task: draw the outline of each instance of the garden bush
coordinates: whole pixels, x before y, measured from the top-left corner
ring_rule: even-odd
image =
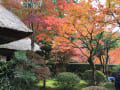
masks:
[[[11,82],[13,79],[14,74],[13,73],[13,67],[14,67],[9,60],[9,62],[7,62],[4,60],[0,60],[0,90],[4,90],[4,88],[7,90],[12,90],[14,88]]]
[[[105,79],[105,75],[100,71],[96,70],[96,85],[100,84],[99,83],[104,81]],[[91,76],[92,78],[92,70],[86,70],[82,75],[82,79],[88,81],[90,83],[92,79]]]
[[[105,82],[103,86],[109,90],[115,90],[115,86],[113,82]]]
[[[27,59],[26,52],[24,51],[19,51],[15,52],[15,53],[13,57],[14,58],[9,61],[4,60],[0,60],[0,90],[38,90],[35,88],[38,88],[35,84],[38,82],[36,77],[36,73],[32,71],[33,66],[34,67],[38,67],[38,65],[37,65],[32,62],[29,62],[31,61]]]
[[[80,83],[76,85],[74,85],[76,86],[71,89],[73,90],[81,90],[81,89],[89,86],[88,82],[84,81],[85,80],[80,80]]]
[[[112,72],[112,76],[115,76],[119,73],[120,69],[120,65],[117,65],[113,67],[111,71]]]
[[[70,88],[69,89],[73,87],[77,84],[80,83],[80,79],[76,74],[69,72],[62,72],[64,73],[59,73],[56,77],[57,85],[58,85],[62,88],[68,88],[66,89]]]

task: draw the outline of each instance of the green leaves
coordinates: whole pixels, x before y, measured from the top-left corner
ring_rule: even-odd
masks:
[[[0,89],[4,90],[3,89],[9,90],[13,89],[13,85],[12,85],[10,80],[12,79],[14,74],[13,73],[13,67],[11,66],[11,62],[8,62],[4,60],[0,60]]]
[[[19,78],[23,79],[27,81],[28,80],[36,80],[35,74],[29,71],[25,70],[17,70],[13,73],[15,74],[15,78]]]
[[[50,58],[51,56],[50,57],[52,48],[51,46],[46,44],[47,45],[41,46],[41,51],[37,53],[39,54],[39,55],[44,57],[44,60],[46,60]]]
[[[38,65],[33,62],[27,58],[26,53],[25,51],[19,51],[15,52],[15,53],[13,57],[13,60],[8,61],[2,60],[0,62],[0,89],[5,88],[7,90],[11,90],[12,87],[12,90],[17,90],[18,86],[19,88],[19,90],[23,90],[23,87],[25,88],[24,90],[28,90],[28,89],[31,85],[32,82],[32,86],[35,87],[35,85],[34,85],[37,78],[36,79],[36,74],[33,69],[35,68],[39,68],[41,66],[39,65]]]
[[[80,78],[75,74],[70,72],[62,72],[64,73],[59,73],[56,77],[56,79],[58,83],[58,85],[64,88],[73,88],[73,86],[74,86],[80,82]]]
[[[76,38],[72,37],[67,38],[72,42],[75,40],[75,39]]]
[[[56,3],[58,1],[56,0],[52,0],[53,3]]]
[[[112,72],[115,73],[119,73],[120,67],[120,65],[116,65],[118,66],[114,66]]]
[[[27,60],[26,52],[24,51],[19,51],[14,53],[14,58],[19,61],[20,60],[28,61]]]
[[[26,2],[28,3],[21,2],[20,4],[21,4],[23,8],[32,8],[32,4],[34,8],[35,7],[39,7],[43,4],[41,3],[40,3],[33,1],[29,0],[31,1]]]

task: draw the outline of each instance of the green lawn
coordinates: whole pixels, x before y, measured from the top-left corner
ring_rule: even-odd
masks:
[[[56,81],[53,79],[49,79],[51,80],[46,80],[46,87],[57,88],[56,84],[55,86]],[[43,81],[41,81],[36,85],[39,86],[43,86]]]
[[[46,87],[48,88],[44,89],[39,89],[42,90],[59,90],[59,88],[56,84],[56,83],[55,79],[48,79],[50,80],[46,80]],[[84,88],[88,86],[88,83],[86,81],[82,80],[79,81],[81,82],[72,89],[75,90],[82,90],[80,89]],[[109,89],[107,90],[115,90],[114,84],[108,82],[108,83],[105,87]],[[37,85],[37,86],[42,87],[43,85],[43,81],[40,81]],[[61,88],[60,90],[62,90]],[[101,86],[101,85],[100,84],[100,86]],[[103,87],[104,87],[104,86],[103,85]]]
[[[54,84],[56,84],[56,81],[53,79],[49,79],[51,80],[46,80],[46,87],[54,88],[58,88],[58,86]],[[74,90],[81,90],[79,89],[84,88],[88,86],[88,82],[87,84],[84,80],[80,80],[80,83],[74,87]],[[39,86],[41,86],[39,87],[43,86],[43,81],[41,81],[36,85]]]

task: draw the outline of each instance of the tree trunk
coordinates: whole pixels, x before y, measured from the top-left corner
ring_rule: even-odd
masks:
[[[33,32],[33,34],[31,36],[31,51],[34,51],[34,44],[35,40],[34,42],[35,38],[35,32],[33,27],[33,23],[32,21],[29,25],[29,27]],[[32,4],[30,8],[32,8],[31,13],[32,16],[33,12],[33,0],[29,0],[30,3],[31,1],[31,5]]]
[[[46,79],[44,79],[43,82],[43,88],[46,88]]]
[[[107,48],[107,52],[105,53],[107,53],[106,57],[105,68],[105,73],[107,79],[108,76],[108,66],[109,56],[108,52],[109,52]]]
[[[104,62],[103,61],[105,60],[102,60],[102,56],[99,56],[99,58],[101,66],[100,71],[102,71],[104,74]]]
[[[33,23],[31,23],[31,29],[33,30],[33,34],[31,36],[31,51],[34,51],[34,47],[35,37],[35,32],[33,27]]]
[[[96,71],[95,73],[96,69],[95,71],[95,65],[92,60],[92,57],[90,57],[89,56],[88,61],[90,65],[90,67],[92,71],[92,76],[91,85],[94,85],[95,87],[96,83]]]

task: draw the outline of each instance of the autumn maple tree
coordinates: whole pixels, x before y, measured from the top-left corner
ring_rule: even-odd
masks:
[[[30,28],[33,30],[33,34],[31,38],[33,42],[36,40],[38,40],[36,41],[47,39],[45,40],[49,41],[52,39],[50,38],[49,37],[51,31],[48,30],[52,27],[49,27],[45,22],[45,18],[46,20],[47,16],[54,15],[58,15],[58,12],[54,10],[56,5],[53,1],[52,3],[52,0],[39,0],[41,1],[37,0],[2,0],[2,5],[3,5],[7,8],[9,9],[22,19],[25,24]],[[34,44],[32,43],[33,45],[32,46],[34,47]]]
[[[102,46],[101,44],[98,50],[99,51],[97,55],[98,59],[97,57],[95,61],[98,61],[96,63],[100,64],[99,63],[101,64],[101,69],[106,76],[107,76],[108,68],[108,64],[111,64],[109,63],[113,61],[112,59],[114,58],[111,59],[112,53],[111,55],[111,51],[113,51],[117,48],[119,48],[119,39],[117,33],[107,32],[103,35],[103,36],[101,40],[102,40],[103,44]],[[114,60],[115,63],[117,61],[115,60]]]
[[[91,82],[94,86],[95,82],[95,66],[94,62],[95,58],[100,54],[99,50],[100,52],[101,47],[103,47],[104,43],[102,40],[103,39],[103,35],[107,35],[106,31],[111,32],[111,30],[114,28],[109,28],[108,30],[107,26],[113,21],[110,15],[109,18],[106,18],[107,14],[107,10],[104,6],[99,3],[98,3],[97,7],[93,7],[92,3],[91,5],[91,0],[87,1],[89,2],[84,1],[80,1],[80,3],[76,3],[76,4],[72,2],[68,5],[64,12],[64,18],[58,17],[56,18],[60,21],[54,21],[52,24],[52,21],[48,19],[47,22],[47,24],[51,25],[56,30],[56,34],[53,41],[53,48],[59,47],[58,48],[58,50],[63,51],[63,52],[70,49],[74,48],[78,48],[82,53],[83,55],[87,57],[87,60],[90,65],[92,70],[93,70],[93,81]],[[53,20],[57,17],[55,17],[51,20]],[[102,53],[104,53],[103,51]]]

